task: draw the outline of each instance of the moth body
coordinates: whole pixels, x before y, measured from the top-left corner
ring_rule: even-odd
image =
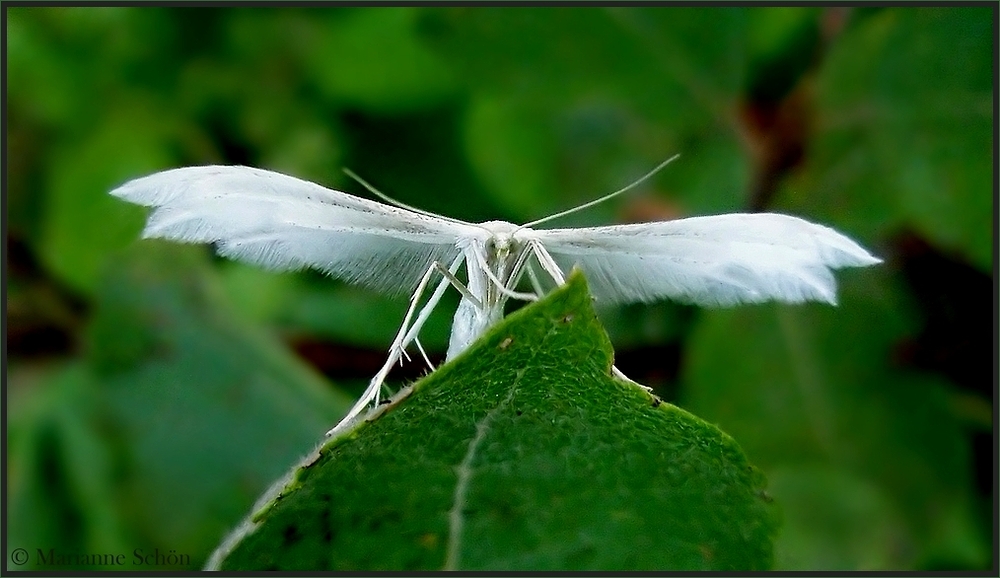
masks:
[[[518,259],[522,260],[527,247],[525,242],[515,237],[519,226],[505,221],[490,221],[478,224],[486,234],[481,238],[466,239],[459,243],[463,252],[467,276],[466,286],[469,292],[463,294],[453,319],[451,334],[446,358],[450,360],[463,351],[489,328],[503,318],[503,310],[508,297],[501,289],[515,284],[514,276],[519,272]]]

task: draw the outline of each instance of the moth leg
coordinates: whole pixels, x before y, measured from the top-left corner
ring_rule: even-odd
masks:
[[[437,287],[432,295],[428,300],[408,331],[401,341],[401,346],[404,347],[412,340],[416,339],[418,333],[447,288],[449,284],[455,287],[461,292],[463,290],[467,292],[468,290],[454,275],[464,259],[464,256],[459,256],[449,269],[444,269],[437,261],[431,266],[441,272],[447,272],[447,273]],[[480,303],[477,299],[475,303]]]
[[[527,250],[521,251],[512,269],[512,274],[507,286],[510,290],[517,286],[523,276],[526,269],[532,279],[534,295],[534,300],[540,298],[544,293],[537,281],[537,277],[534,276],[529,260],[532,253]]]
[[[536,292],[528,293],[517,292],[511,291],[507,296],[530,302],[537,301],[541,296],[541,294]],[[510,280],[508,288],[515,286],[519,283],[523,276],[525,270],[521,269],[522,270],[517,270]]]
[[[532,242],[531,246],[542,267],[552,278],[559,285],[565,284],[565,280],[560,269],[546,249],[540,243]],[[628,377],[613,364],[611,370],[614,376],[630,383],[634,384],[648,392],[652,392],[651,388],[635,381]]]
[[[462,296],[472,302],[479,308],[483,308],[483,304],[478,298],[474,296],[465,284],[455,276],[453,272],[445,268],[440,263],[436,262],[431,267],[436,267],[439,272],[457,289]]]
[[[536,293],[540,296],[544,294],[544,290],[533,267],[529,263],[526,268],[528,273],[529,279]]]
[[[397,355],[405,357],[407,361],[411,359],[405,348],[416,335],[410,336],[408,330],[412,328],[409,324],[421,296],[427,285],[432,274],[436,271],[442,274],[444,278],[439,284],[434,293],[425,306],[431,305],[431,309],[436,305],[447,286],[446,282],[449,282],[461,292],[468,293],[468,289],[454,275],[465,256],[459,256],[450,268],[445,268],[440,262],[434,261],[425,273],[411,298],[411,303],[400,329],[390,348],[390,355],[398,350]],[[418,321],[414,323],[418,331],[426,320],[426,316],[422,317],[418,314]],[[430,363],[425,352],[421,351],[429,367],[433,370],[434,366]],[[470,298],[478,302],[470,293]],[[399,359],[401,364],[403,359]]]
[[[523,293],[514,291],[507,287],[505,283],[501,282],[491,270],[484,257],[479,253],[474,253],[482,270],[498,289],[502,293],[507,297],[525,301],[534,301],[538,298],[535,294]]]
[[[530,246],[536,257],[542,267],[556,283],[557,285],[561,285],[565,283],[565,278],[562,272],[544,246],[536,241],[531,241]]]
[[[383,366],[372,379],[361,396],[344,418],[327,433],[327,437],[343,430],[348,426],[371,404],[378,405],[382,386],[390,370],[403,354],[406,346],[413,340],[450,283],[448,276],[442,279],[431,296],[421,309],[414,323],[410,323],[422,295],[430,281],[432,274],[442,268],[436,261],[428,268],[413,294],[410,306],[395,339],[390,347],[388,356]],[[453,276],[465,257],[460,255],[448,270]]]
[[[410,322],[420,300],[429,282],[431,277],[435,271],[448,271],[435,260],[429,267],[422,277],[410,299],[410,304],[395,338],[389,349],[390,357],[396,356],[401,363],[403,357],[410,361],[410,355],[405,351],[406,341],[405,337],[410,326]],[[447,279],[443,279],[439,285],[443,285]],[[461,257],[456,261],[456,265],[461,262]]]
[[[421,281],[411,300],[411,305],[407,312],[402,325],[390,349],[390,358],[395,351],[395,356],[406,355],[405,348],[412,341],[417,339],[417,335],[432,311],[439,301],[449,284],[467,290],[454,275],[465,257],[459,256],[450,268],[446,268],[437,261],[431,264]],[[410,323],[417,304],[430,278],[435,270],[444,276],[431,296],[421,309],[416,320]],[[434,368],[418,340],[417,345],[429,367]]]
[[[413,341],[418,349],[427,365],[431,371],[434,371],[436,368],[429,358],[426,352],[419,339],[415,337]]]

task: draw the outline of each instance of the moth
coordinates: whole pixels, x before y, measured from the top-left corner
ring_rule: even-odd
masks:
[[[677,157],[673,157],[623,189],[579,207],[521,225],[500,221],[470,223],[421,210],[390,200],[359,178],[360,183],[392,205],[358,197],[277,172],[242,166],[194,166],[163,171],[127,182],[110,193],[135,204],[153,207],[142,236],[194,243],[213,243],[221,255],[273,270],[316,269],[339,279],[389,294],[410,293],[410,304],[383,364],[353,408],[327,435],[346,429],[368,408],[378,405],[389,369],[408,356],[406,349],[413,343],[433,370],[417,334],[450,285],[462,295],[453,319],[446,359],[454,358],[503,317],[508,299],[534,300],[565,279],[564,274],[576,265],[584,271],[595,299],[609,303],[644,302],[665,299],[711,307],[775,300],[792,303],[819,301],[836,304],[836,282],[831,270],[881,262],[858,244],[833,229],[792,216],[772,213],[733,213],[656,222],[594,227],[541,229],[536,226],[610,198],[637,186]],[[526,276],[531,291],[517,290]]]

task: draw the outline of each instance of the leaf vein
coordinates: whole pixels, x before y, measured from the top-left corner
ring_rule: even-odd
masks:
[[[472,464],[481,443],[485,437],[496,415],[510,403],[524,374],[524,369],[520,369],[506,397],[483,417],[476,425],[476,433],[470,442],[466,453],[462,460],[456,468],[457,478],[452,507],[449,513],[449,537],[444,570],[456,570],[458,566],[461,543],[461,535],[464,524],[464,519],[462,513],[465,507],[467,492],[473,476]]]

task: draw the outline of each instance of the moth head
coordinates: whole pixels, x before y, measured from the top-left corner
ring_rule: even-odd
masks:
[[[511,223],[500,221],[490,221],[481,224],[489,233],[486,243],[487,252],[501,259],[505,259],[511,254],[514,243],[514,239],[513,234],[517,227]]]

